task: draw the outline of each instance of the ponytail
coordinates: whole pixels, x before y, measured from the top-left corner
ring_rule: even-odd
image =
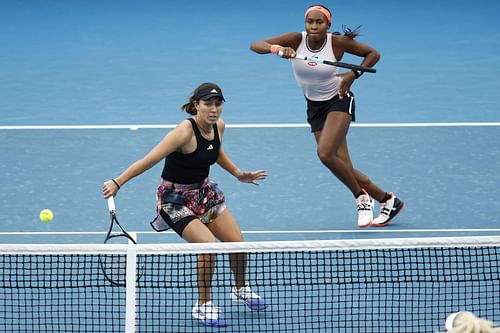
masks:
[[[181,106],[181,110],[185,111],[186,112],[191,115],[196,115],[197,113],[196,106],[195,108],[195,103],[194,94],[190,96],[188,102],[184,104]]]
[[[361,25],[356,28],[353,30],[352,30],[344,25],[342,26],[343,34],[343,36],[353,39],[359,36],[360,35],[360,31]],[[340,32],[333,32],[333,35],[337,35],[338,36],[342,35]]]

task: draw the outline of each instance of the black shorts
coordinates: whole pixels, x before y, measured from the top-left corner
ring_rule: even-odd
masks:
[[[333,112],[341,112],[348,113],[351,117],[351,119],[354,123],[355,119],[355,104],[354,95],[352,92],[348,92],[341,100],[337,94],[332,99],[325,101],[311,101],[306,98],[307,104],[307,120],[311,127],[311,132],[316,132],[322,129],[326,120],[328,113]]]

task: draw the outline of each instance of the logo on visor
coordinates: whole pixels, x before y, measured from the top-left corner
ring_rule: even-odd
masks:
[[[213,89],[209,92],[212,93],[216,93],[217,95],[218,91],[215,89]]]

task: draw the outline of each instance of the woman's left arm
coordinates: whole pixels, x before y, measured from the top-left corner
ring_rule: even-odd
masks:
[[[241,171],[231,160],[224,150],[222,146],[222,139],[225,125],[222,119],[219,119],[217,126],[218,126],[221,144],[217,161],[217,165],[218,164],[241,182],[254,184],[259,185],[256,181],[265,179],[267,176],[267,171],[263,170],[259,170],[251,172]]]
[[[340,61],[345,53],[354,55],[364,58],[360,65],[366,67],[372,67],[378,62],[380,58],[380,54],[377,50],[370,46],[366,44],[357,41],[350,37],[344,36],[334,37],[333,44],[333,48],[336,59]]]
[[[345,53],[354,55],[364,58],[360,64],[360,65],[366,67],[372,67],[380,60],[380,53],[372,47],[366,44],[355,41],[354,39],[346,36],[339,36],[334,39],[334,51],[336,59],[340,61]],[[355,79],[359,78],[362,73],[353,70],[343,74],[343,78],[339,92],[340,96],[344,96],[350,88]]]

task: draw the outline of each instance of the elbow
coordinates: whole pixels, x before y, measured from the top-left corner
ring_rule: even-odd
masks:
[[[252,51],[256,53],[261,54],[269,53],[266,47],[264,46],[268,44],[262,41],[256,41],[252,43],[251,44],[249,48]],[[264,45],[262,44],[265,43]]]
[[[252,43],[251,42],[249,49],[254,52],[258,53],[257,49],[256,48],[256,42]]]

